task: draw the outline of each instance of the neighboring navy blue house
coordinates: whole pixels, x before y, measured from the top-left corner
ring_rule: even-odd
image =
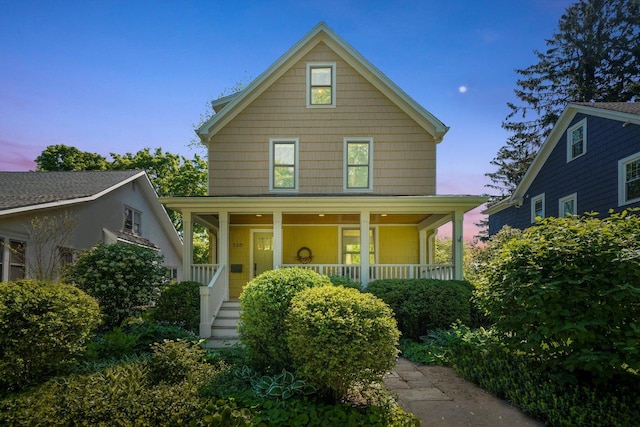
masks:
[[[493,235],[506,225],[516,228],[523,229],[535,224],[535,217],[553,217],[582,214],[586,212],[596,212],[607,216],[610,209],[617,211],[640,206],[640,103],[613,102],[609,103],[572,103],[567,106],[513,194],[490,207],[484,213],[489,215],[489,235]]]

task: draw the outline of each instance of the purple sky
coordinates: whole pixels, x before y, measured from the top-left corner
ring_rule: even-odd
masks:
[[[185,0],[127,1],[93,0],[67,1],[0,0],[0,171],[23,171],[36,169],[33,161],[48,145],[63,144],[102,154],[136,152],[148,146],[191,157],[198,151],[188,145],[195,138],[193,128],[207,108],[209,101],[240,81],[247,82],[260,74],[320,21],[326,22],[330,27],[424,107],[451,128],[438,148],[438,194],[481,194],[487,192],[485,173],[494,170],[489,163],[508,136],[501,128],[518,77],[514,70],[537,62],[533,50],[545,50],[545,40],[556,31],[558,21],[571,0],[487,0],[361,1],[334,0],[314,1],[191,1]],[[480,219],[477,210],[465,218],[465,235],[470,238],[477,232],[472,224]]]

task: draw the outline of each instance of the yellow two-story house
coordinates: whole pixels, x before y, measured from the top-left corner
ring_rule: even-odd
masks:
[[[211,336],[211,325],[223,301],[238,297],[247,282],[265,270],[295,266],[311,268],[320,273],[348,276],[365,286],[372,280],[384,278],[462,278],[462,227],[464,214],[484,202],[486,198],[480,196],[436,194],[436,148],[449,128],[409,96],[325,24],[320,23],[242,91],[213,102],[214,114],[196,131],[207,149],[209,165],[208,197],[173,197],[160,199],[167,207],[182,213],[184,224],[184,275],[203,284],[201,336]],[[437,227],[452,222],[453,245],[452,264],[433,265],[433,240]],[[212,261],[206,265],[193,265],[192,233],[194,223],[204,225],[209,231],[212,241]]]

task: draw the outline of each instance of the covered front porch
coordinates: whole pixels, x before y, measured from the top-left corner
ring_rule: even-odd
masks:
[[[211,326],[222,304],[239,296],[244,285],[265,270],[294,267],[309,268],[321,274],[347,277],[366,287],[371,281],[380,279],[415,278],[462,279],[463,255],[462,239],[464,214],[485,201],[484,197],[472,196],[245,196],[233,197],[181,197],[160,199],[167,207],[181,212],[183,216],[184,267],[185,279],[202,282],[200,336],[211,337]],[[453,240],[451,263],[434,265],[434,242],[437,228],[450,222]],[[194,224],[205,226],[211,242],[211,261],[206,264],[193,264],[193,236]]]

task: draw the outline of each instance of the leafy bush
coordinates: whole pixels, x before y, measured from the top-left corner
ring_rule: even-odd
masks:
[[[245,286],[240,298],[242,310],[240,317],[239,330],[241,340],[247,349],[247,355],[252,366],[259,370],[264,370],[274,373],[291,368],[292,364],[290,353],[287,346],[285,319],[290,309],[290,302],[296,293],[304,289],[314,286],[331,284],[328,277],[320,275],[309,269],[295,268],[286,268],[266,272],[256,277]]]
[[[386,372],[394,366],[399,335],[391,309],[381,300],[370,294],[339,286],[321,286],[303,290],[293,297],[289,314],[287,318],[287,339],[290,352],[301,375],[321,387],[325,392],[329,392],[337,399],[347,396],[349,390],[356,384],[368,385],[373,382],[380,382]]]
[[[68,268],[65,274],[66,281],[74,284],[98,300],[104,319],[105,328],[109,329],[120,325],[122,321],[129,317],[138,315],[156,300],[162,286],[168,281],[165,269],[162,265],[162,256],[155,251],[134,245],[118,243],[111,245],[99,244],[80,256],[78,260]]]
[[[166,340],[162,343],[156,343],[152,345],[152,356],[149,365],[149,379],[156,384],[162,383],[175,384],[187,378],[190,373],[198,369],[199,366],[203,364],[205,352],[198,343],[176,340],[178,341]]]
[[[49,376],[63,372],[75,363],[78,357],[83,354],[93,331],[99,325],[100,317],[98,305],[95,300],[80,290],[70,285],[45,283],[26,280],[0,283],[0,373],[0,390],[14,390],[43,380]]]
[[[80,375],[76,374],[52,380],[30,391],[8,397],[0,402],[0,425],[25,425],[34,426],[67,425],[87,426],[102,425],[169,426],[181,425],[208,426],[228,426],[249,425],[252,416],[248,409],[241,409],[231,400],[201,398],[200,390],[218,374],[218,369],[206,363],[196,362],[193,350],[185,343],[178,345],[174,342],[159,345],[152,361],[140,360],[108,367],[102,371]],[[168,374],[170,381],[157,381],[156,375],[162,372]],[[186,351],[189,362],[183,363],[185,357],[181,351]],[[180,372],[181,380],[174,376],[175,372]]]
[[[640,249],[640,217],[622,212],[603,219],[593,217],[571,218],[548,218],[523,232],[521,238],[513,239],[502,245],[488,261],[478,289],[479,302],[495,321],[498,329],[504,333],[504,339],[515,348],[538,357],[551,369],[574,373],[566,375],[565,380],[573,380],[576,375],[587,375],[601,380],[623,372],[628,369],[640,370]]]
[[[447,328],[452,324],[459,321],[466,324],[470,322],[472,287],[467,281],[447,281],[432,279],[391,279],[389,280],[378,280],[368,284],[367,291],[384,300],[393,310],[400,330],[405,338],[417,339],[428,332],[438,329]]]
[[[178,283],[172,283],[162,289],[155,307],[152,313],[152,318],[158,322],[178,325],[186,329],[195,333],[199,332],[200,312],[200,297],[199,290],[201,285],[199,282],[186,281]]]
[[[337,286],[341,286],[349,288],[352,288],[360,290],[360,283],[354,280],[347,276],[334,275],[330,275],[329,278],[332,284]]]
[[[473,331],[463,327],[455,327],[450,334],[458,338],[447,342],[448,358],[461,376],[476,383],[486,390],[511,402],[533,417],[553,426],[574,426],[578,425],[623,427],[636,425],[640,415],[640,383],[638,376],[626,373],[617,376],[605,384],[596,384],[591,381],[579,381],[575,384],[567,384],[556,380],[556,376],[538,361],[527,355],[510,350],[498,341],[499,335],[490,330],[481,329]]]

